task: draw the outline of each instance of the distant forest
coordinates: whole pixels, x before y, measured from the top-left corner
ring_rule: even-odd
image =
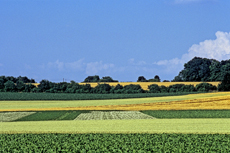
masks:
[[[26,77],[22,77],[4,76],[0,76],[0,92],[37,92],[66,93],[143,93],[150,92],[154,93],[163,92],[182,92],[205,91],[213,90],[226,91],[230,91],[230,60],[223,60],[220,62],[216,60],[212,59],[203,58],[195,57],[188,62],[184,64],[184,69],[178,73],[180,74],[174,78],[171,82],[204,82],[221,81],[222,83],[217,87],[215,87],[210,84],[206,83],[201,83],[198,87],[193,87],[190,85],[184,85],[180,84],[174,85],[168,87],[162,86],[158,87],[155,83],[154,85],[150,85],[148,91],[143,90],[140,85],[132,85],[122,86],[118,84],[116,87],[112,87],[108,84],[99,84],[94,88],[91,87],[90,84],[80,85],[74,81],[72,81],[69,83],[65,82],[55,83],[45,80],[40,81],[40,83],[37,88],[33,83],[35,83],[35,79],[29,79]],[[118,80],[113,80],[112,77],[108,76],[100,78],[97,74],[94,76],[88,76],[83,82],[87,83],[94,82],[118,82]],[[154,78],[148,80],[143,76],[138,76],[137,82],[160,82],[160,78],[157,74]],[[162,82],[169,82],[167,79]]]

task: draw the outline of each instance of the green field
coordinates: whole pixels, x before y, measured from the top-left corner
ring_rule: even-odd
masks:
[[[12,135],[4,134],[0,134],[0,152],[70,152],[83,153],[87,152],[91,153],[112,152],[135,152],[142,153],[163,152],[167,153],[176,152],[185,152],[189,153],[194,152],[230,152],[230,135],[220,134],[168,134],[163,134],[16,134]]]
[[[176,96],[158,97],[139,98],[121,99],[98,100],[79,100],[73,101],[75,100],[57,101],[0,101],[0,105],[1,105],[0,111],[3,111],[9,109],[16,109],[14,110],[37,108],[60,108],[73,107],[90,106],[111,105],[135,104],[150,103],[161,102],[165,102],[183,100],[188,100],[204,98],[208,98],[221,96],[225,96],[229,95],[230,92],[221,92],[219,93],[213,93],[193,94]]]
[[[83,113],[89,116],[88,118],[91,118],[97,120],[101,120],[110,118],[111,119],[138,119],[137,114],[135,114],[135,112],[143,114],[145,114],[154,118],[161,119],[177,119],[182,118],[180,119],[187,118],[230,118],[230,110],[157,110],[135,111],[116,111],[112,110],[100,111],[76,110],[78,111],[48,111],[30,112],[27,113],[31,113],[30,114],[23,116],[20,114],[25,114],[26,112],[1,112],[0,115],[0,121],[41,121],[62,120],[73,120]],[[104,114],[100,115],[97,118],[96,116],[92,118],[92,112],[104,112]],[[131,113],[128,114],[129,117],[125,117],[127,116],[126,112],[134,112],[133,118]],[[117,114],[118,113],[121,113],[120,117],[117,118]],[[117,113],[113,113],[113,112],[117,112]],[[121,117],[124,116],[124,118]]]
[[[17,100],[94,100],[113,99],[121,99],[134,98],[153,97],[159,97],[174,96],[181,95],[196,94],[200,92],[188,92],[166,93],[145,93],[125,94],[95,94],[91,93],[87,94],[69,93],[28,93],[24,92],[20,93],[16,92],[0,92],[0,99],[1,101],[6,100],[10,101]]]
[[[144,114],[154,117],[154,119],[104,119],[104,117],[100,120],[73,120],[80,115],[85,113],[89,113],[92,111],[34,111],[26,115],[29,112],[13,112],[16,110],[32,108],[61,108],[85,106],[115,105],[165,102],[183,100],[187,100],[225,96],[229,95],[229,92],[222,92],[220,93],[214,93],[196,94],[175,96],[143,98],[95,100],[41,101],[34,101],[30,100],[20,101],[0,101],[1,110],[0,115],[0,152],[93,152],[168,152],[230,152],[230,110],[204,110],[154,111],[138,111]],[[23,114],[20,119],[12,117],[18,113]],[[7,113],[3,110],[9,110],[13,109]],[[102,112],[110,112],[108,110]]]
[[[140,119],[134,119],[132,120],[87,120],[65,121],[34,121],[12,122],[0,122],[0,126],[1,128],[0,133],[205,133],[203,134],[212,133],[219,133],[230,134],[230,119]]]

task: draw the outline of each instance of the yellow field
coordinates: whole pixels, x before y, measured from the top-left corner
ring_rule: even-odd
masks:
[[[203,82],[102,82],[100,83],[79,83],[80,85],[89,84],[92,86],[90,87],[95,87],[99,84],[109,84],[111,86],[117,86],[115,85],[119,84],[123,86],[132,84],[139,85],[143,88],[141,89],[148,90],[148,86],[152,84],[157,84],[159,86],[163,85],[167,87],[171,85],[178,84],[192,85],[197,86],[195,85],[199,84]],[[219,83],[220,85],[220,82],[206,82],[216,86],[218,86]]]
[[[111,86],[117,86],[115,85],[119,84],[123,86],[132,84],[139,85],[143,88],[141,89],[148,90],[148,86],[152,84],[157,84],[159,86],[163,85],[167,87],[174,84],[179,84],[192,85],[197,86],[195,85],[199,84],[203,82],[99,82],[101,83],[97,82],[99,83],[79,83],[80,85],[89,84],[92,86],[90,87],[95,87],[99,84],[109,84]],[[206,82],[216,86],[218,86],[219,83],[220,85],[220,82]],[[38,83],[31,83],[37,87],[40,84]]]
[[[2,107],[0,111],[31,111],[64,110],[180,110],[203,109],[230,109],[230,92],[217,92],[215,93],[195,94],[179,96],[158,97],[144,98],[123,99],[101,100],[94,100],[72,101],[1,101],[0,103]]]

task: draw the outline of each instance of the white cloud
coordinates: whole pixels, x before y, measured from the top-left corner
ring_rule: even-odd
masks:
[[[220,60],[218,61],[230,59],[230,33],[225,32],[217,31],[215,35],[216,35],[216,39],[214,40],[206,40],[197,44],[192,45],[189,49],[187,54],[182,55],[182,57],[180,59],[176,58],[169,60],[163,60],[153,63],[155,64],[161,66],[159,65],[164,65],[173,69],[170,70],[170,69],[167,70],[173,71],[175,70],[174,68],[183,66],[183,64],[188,62],[190,60],[196,56],[197,57],[199,57],[213,59]]]
[[[128,60],[129,64],[134,65],[140,66],[148,64],[144,61],[140,61],[136,62],[134,58],[132,58]]]
[[[98,73],[99,71],[108,70],[115,67],[114,64],[103,64],[101,60],[100,62],[93,62],[87,63],[86,68],[86,74],[89,75],[94,75]]]
[[[54,62],[49,62],[47,65],[48,68],[52,68],[57,69],[61,71],[67,69],[78,70],[82,69],[83,63],[83,59],[80,59],[80,60],[72,62],[67,63],[61,62],[58,60],[57,60]]]
[[[83,62],[84,59],[80,59],[80,60],[70,63],[66,63],[65,66],[67,68],[75,70],[82,70],[83,68],[84,63]]]

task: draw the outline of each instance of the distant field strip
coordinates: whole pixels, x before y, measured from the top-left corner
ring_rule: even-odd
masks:
[[[167,87],[171,85],[177,84],[192,85],[197,86],[195,85],[199,84],[203,82],[97,82],[95,83],[78,83],[81,85],[89,84],[92,86],[90,87],[95,87],[99,84],[109,84],[111,86],[117,86],[115,85],[119,84],[123,86],[132,84],[139,85],[143,88],[141,89],[148,90],[148,86],[152,84],[157,84],[159,86],[163,85]],[[219,83],[220,85],[220,82],[206,82],[216,86],[218,86]],[[33,85],[37,86],[40,84],[38,83],[32,83]]]
[[[230,97],[229,92],[216,92],[218,93],[213,93],[195,94],[179,96],[158,97],[146,98],[119,99],[105,100],[90,100],[68,101],[0,101],[1,106],[0,111],[35,111],[58,110],[153,110],[168,109],[166,110],[174,109],[178,109],[176,110],[183,109],[230,109]]]
[[[80,85],[89,84],[92,86],[90,87],[95,87],[99,84],[109,84],[111,86],[117,86],[115,85],[119,84],[123,86],[132,84],[139,85],[143,88],[141,89],[148,90],[148,86],[152,84],[158,84],[156,85],[161,86],[163,85],[167,87],[171,85],[177,84],[192,85],[196,86],[196,85],[204,82],[99,82],[95,83],[79,83]],[[217,86],[219,86],[217,85],[221,82],[206,82],[211,84]]]
[[[65,121],[35,121],[25,122],[27,121],[21,122],[0,122],[0,133],[13,133],[11,134],[20,133],[207,133],[219,133],[230,134],[230,119],[143,119],[141,120],[137,119],[132,120],[87,120]]]
[[[107,112],[99,111],[93,111],[89,113],[82,113],[76,118],[73,120],[113,120],[134,119],[155,119],[154,117],[147,115],[137,111],[111,111]]]
[[[22,117],[28,116],[37,112],[7,112],[3,113],[4,112],[0,113],[0,122],[13,121],[19,119],[20,118],[24,118]]]

